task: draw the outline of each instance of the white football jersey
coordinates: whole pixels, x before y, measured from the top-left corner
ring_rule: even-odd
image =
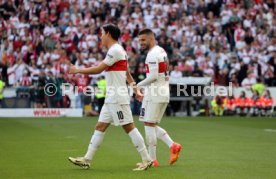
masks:
[[[157,80],[153,82],[149,85],[147,86],[149,87],[146,94],[145,95],[145,100],[160,103],[168,103],[169,101],[170,96],[169,87],[169,83],[168,79],[166,79],[167,75],[166,72],[167,68],[166,63],[167,59],[167,54],[163,48],[157,45],[156,45],[148,52],[145,63],[146,67],[147,78],[151,72],[152,74],[155,70],[156,74],[158,70],[158,76]]]
[[[103,62],[104,63],[109,66],[106,70],[105,72],[106,84],[106,92],[105,103],[130,104],[130,99],[126,82],[127,62],[127,54],[123,47],[121,45],[116,43],[110,47],[105,58]]]

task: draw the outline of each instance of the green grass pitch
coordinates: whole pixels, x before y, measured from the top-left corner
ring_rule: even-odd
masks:
[[[71,164],[67,159],[70,156],[81,156],[85,153],[96,122],[98,118],[40,118],[30,119],[22,118],[18,119],[0,118],[0,179],[13,178],[103,178],[114,178],[118,179],[127,178],[153,178],[157,179],[162,178],[167,179],[171,178],[175,179],[194,178],[216,178],[220,179],[229,178],[276,178],[276,118],[246,118],[239,117],[225,118],[174,118],[164,117],[161,124],[169,133],[173,139],[182,144],[183,148],[179,161],[173,166],[169,166],[168,162],[169,158],[169,151],[166,145],[158,141],[157,153],[160,167],[141,172],[133,172],[136,162],[140,162],[140,158],[129,138],[120,127],[110,127],[107,132],[104,141],[102,145],[96,154],[91,167],[89,170],[85,170]],[[142,125],[136,118],[135,122],[143,136],[144,130]]]

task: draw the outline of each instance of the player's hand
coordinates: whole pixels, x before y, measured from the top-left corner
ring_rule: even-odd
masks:
[[[72,65],[71,65],[69,69],[69,74],[74,74],[78,73],[78,68],[76,66]]]
[[[140,102],[142,102],[144,97],[144,96],[141,89],[137,89],[136,95],[136,99]]]

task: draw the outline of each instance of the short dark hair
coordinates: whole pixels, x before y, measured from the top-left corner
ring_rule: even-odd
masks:
[[[143,34],[150,35],[154,35],[154,32],[150,29],[147,28],[142,30],[139,32],[139,35],[145,35]]]
[[[120,37],[121,33],[120,29],[114,24],[108,23],[110,24],[106,24],[102,27],[105,32],[105,33],[109,33],[114,40],[118,41],[119,37]]]

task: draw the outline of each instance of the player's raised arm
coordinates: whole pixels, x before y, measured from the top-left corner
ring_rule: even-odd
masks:
[[[72,74],[80,73],[83,74],[98,74],[102,72],[107,68],[110,67],[104,63],[102,63],[98,65],[98,66],[86,68],[77,68],[77,67],[72,65],[71,67],[70,65],[69,73]]]

